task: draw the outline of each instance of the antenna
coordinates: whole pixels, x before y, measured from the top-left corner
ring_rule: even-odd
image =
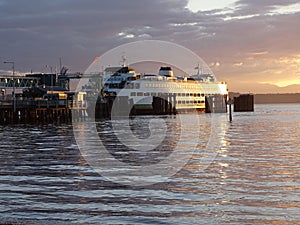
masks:
[[[121,64],[122,67],[125,67],[126,66],[126,62],[127,60],[125,54],[125,52],[123,52]]]
[[[61,73],[62,69],[62,58],[60,57],[59,59],[60,71]]]
[[[197,69],[197,75],[200,75],[200,66],[199,61],[197,67],[194,68]]]

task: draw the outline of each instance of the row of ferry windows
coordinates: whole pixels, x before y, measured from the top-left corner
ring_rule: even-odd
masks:
[[[203,94],[199,93],[176,93],[176,96],[181,97],[203,97],[206,96],[202,93]],[[131,92],[131,96],[158,96],[159,94],[160,93],[156,93],[152,92],[152,93],[147,92]]]
[[[195,89],[199,89],[199,85],[195,84],[194,85],[190,84],[186,85],[180,84],[182,85],[174,84],[158,83],[149,83],[145,84],[145,87],[148,88],[182,88],[191,89],[191,88]]]
[[[195,101],[179,101],[181,100],[175,102],[178,104],[203,104],[206,102],[202,100],[203,101],[197,100],[199,101],[193,100]]]
[[[180,86],[176,84],[170,84],[158,83],[160,84],[154,83],[147,83],[149,84],[145,84],[145,88],[177,88],[194,89],[199,89],[199,85],[180,85]],[[128,83],[125,88],[130,89],[138,89],[140,88],[140,84],[138,83]]]

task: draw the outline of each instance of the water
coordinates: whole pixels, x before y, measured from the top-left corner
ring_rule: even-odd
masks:
[[[255,105],[255,113],[233,113],[233,123],[222,121],[219,127],[223,133],[217,139],[219,144],[207,168],[201,167],[209,157],[203,160],[203,152],[195,151],[190,155],[192,146],[196,143],[198,149],[203,150],[210,138],[212,120],[210,115],[183,115],[192,133],[195,117],[201,121],[199,138],[195,138],[186,131],[182,132],[178,127],[184,123],[177,117],[160,117],[160,121],[165,121],[166,136],[161,144],[153,151],[141,151],[123,148],[121,142],[116,141],[116,134],[111,134],[111,124],[107,121],[98,121],[97,126],[102,142],[111,155],[127,165],[144,167],[164,163],[163,159],[171,156],[181,136],[185,140],[176,157],[183,158],[191,157],[186,164],[173,164],[182,168],[169,179],[165,179],[170,174],[155,171],[155,176],[147,186],[140,185],[139,175],[128,173],[128,177],[137,179],[137,183],[122,183],[117,172],[102,174],[87,163],[86,152],[79,152],[71,125],[26,126],[22,125],[0,127],[0,223],[35,224],[238,224],[300,224],[300,104],[283,104],[281,105]],[[161,126],[149,128],[149,117],[142,117],[131,121],[130,128],[135,135],[145,139],[151,136],[151,129],[158,131]],[[87,131],[78,136],[83,137],[90,136]],[[223,116],[215,114],[215,118]]]

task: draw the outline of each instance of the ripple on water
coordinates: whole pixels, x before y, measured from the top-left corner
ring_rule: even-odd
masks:
[[[2,223],[59,224],[77,223],[82,224],[300,224],[300,185],[299,181],[300,167],[299,154],[300,138],[300,105],[258,105],[254,113],[233,113],[234,120],[226,129],[220,148],[216,150],[218,154],[210,166],[204,171],[198,170],[202,155],[201,151],[195,153],[190,161],[168,181],[144,187],[130,187],[111,182],[95,172],[87,163],[77,147],[73,134],[72,126],[12,126],[0,127],[0,215]],[[166,151],[162,155],[160,151],[145,152],[125,151],[120,144],[116,144],[115,136],[108,130],[109,121],[103,121],[98,123],[102,137],[116,157],[124,157],[128,160],[149,162],[153,160],[162,161],[176,145],[177,138],[180,133],[177,126],[181,123],[175,117],[164,117],[172,129],[167,140],[160,147]],[[199,115],[204,122],[197,149],[202,150],[207,142],[210,129],[209,116]],[[134,120],[134,129],[145,129],[143,138],[147,138],[149,131],[146,118]],[[186,149],[193,142],[186,134]]]

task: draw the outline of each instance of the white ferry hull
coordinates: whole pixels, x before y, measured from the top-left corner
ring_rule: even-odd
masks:
[[[180,112],[197,110],[198,111],[204,111],[206,106],[205,105],[205,96],[223,95],[225,100],[228,94],[227,87],[226,83],[211,83],[176,81],[158,81],[138,80],[131,83],[122,89],[109,89],[108,91],[111,93],[116,93],[117,96],[127,96],[129,99],[137,109],[146,110],[151,110],[153,106],[153,97],[158,97],[165,98],[165,100],[169,100],[167,96],[173,96],[171,103],[175,105],[177,111]]]

